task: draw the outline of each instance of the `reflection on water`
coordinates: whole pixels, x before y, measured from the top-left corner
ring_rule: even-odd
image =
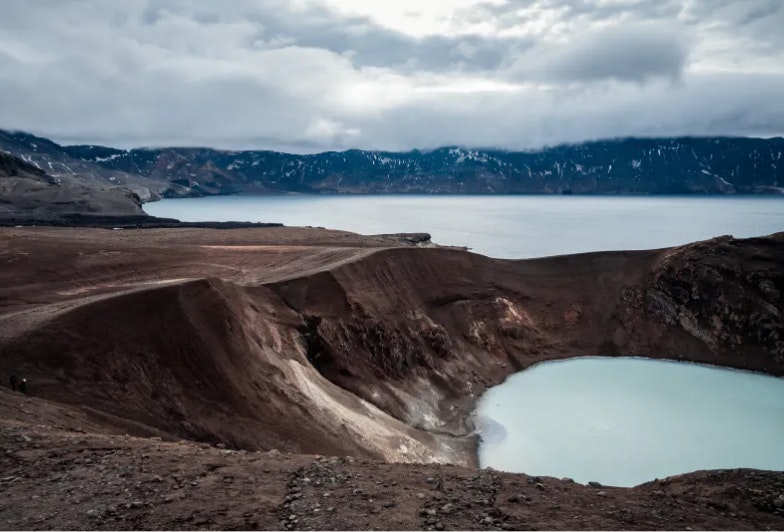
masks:
[[[784,379],[700,365],[639,359],[588,358],[545,363],[516,374],[484,394],[477,409],[482,442],[480,446],[480,464],[501,470],[559,477],[570,477],[579,482],[597,481],[608,485],[629,486],[670,475],[705,469],[748,467],[784,471],[784,454],[780,451],[784,437]]]
[[[476,416],[475,420],[477,431],[480,436],[480,441],[490,444],[500,444],[505,440],[508,434],[504,426],[491,418],[483,416]]]

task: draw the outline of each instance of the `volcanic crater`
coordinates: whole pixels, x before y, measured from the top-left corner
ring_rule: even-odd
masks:
[[[0,373],[27,378],[29,395],[0,391],[4,443],[1,520],[5,528],[199,528],[373,528],[647,528],[697,526],[753,528],[784,525],[784,474],[738,470],[687,475],[640,487],[598,489],[558,480],[477,470],[476,433],[470,415],[482,391],[515,372],[542,361],[583,356],[635,356],[693,361],[784,376],[784,233],[749,240],[726,237],[660,250],[594,253],[525,260],[503,260],[437,246],[421,235],[363,235],[309,228],[107,230],[38,227],[0,229]],[[200,484],[219,468],[269,477],[254,501],[237,492],[235,479],[218,488]],[[168,475],[195,476],[197,485],[180,486],[174,499],[144,483],[154,470],[170,490]],[[374,498],[363,495],[374,475],[385,489]],[[233,498],[248,514],[214,509]],[[340,505],[326,503],[330,492],[343,493]],[[87,452],[95,468],[76,460]],[[399,501],[387,506],[375,504],[391,497]],[[218,465],[205,471],[198,469],[211,460]],[[77,485],[92,493],[79,499]],[[179,496],[190,488],[202,495]]]

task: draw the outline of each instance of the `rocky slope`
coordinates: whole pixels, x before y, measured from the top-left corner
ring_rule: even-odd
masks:
[[[56,176],[77,175],[92,182],[107,182],[137,187],[137,193],[146,201],[161,195],[172,196],[297,192],[321,193],[544,193],[612,194],[781,193],[784,189],[784,139],[712,138],[624,139],[555,147],[531,152],[519,152],[448,147],[430,151],[392,152],[354,150],[306,155],[298,155],[266,151],[225,151],[206,148],[165,148],[122,150],[100,146],[60,146],[50,141],[24,133],[0,131],[0,149],[14,154]]]
[[[136,215],[141,216],[145,214],[141,207],[141,199],[131,190],[117,186],[97,184],[86,184],[79,179],[69,175],[53,176],[16,157],[0,152],[0,219],[13,219],[20,224],[29,219],[38,221],[57,218],[69,214]]]
[[[114,430],[90,411],[78,410],[0,389],[0,469],[0,526],[5,530],[73,529],[78,530],[280,529],[297,530],[561,530],[720,530],[781,529],[784,524],[784,473],[743,470],[700,472],[647,483],[635,488],[592,487],[557,479],[436,465],[383,463],[361,459],[222,449],[194,442],[131,437]]]

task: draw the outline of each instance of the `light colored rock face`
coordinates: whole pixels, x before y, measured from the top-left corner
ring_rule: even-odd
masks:
[[[385,461],[394,462],[435,463],[449,463],[466,466],[472,462],[472,457],[467,452],[467,446],[456,439],[442,436],[434,436],[412,429],[411,425],[402,422],[392,417],[373,405],[334,385],[319,374],[309,365],[305,366],[296,361],[288,361],[293,381],[303,397],[303,406],[319,413],[325,423],[335,430],[343,431],[349,438],[354,438],[358,445],[382,457]]]

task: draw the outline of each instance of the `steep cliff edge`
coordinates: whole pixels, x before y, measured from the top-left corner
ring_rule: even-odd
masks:
[[[485,387],[498,382],[512,372],[544,360],[587,355],[641,356],[693,361],[784,375],[784,320],[780,319],[784,304],[784,233],[765,238],[740,240],[725,237],[686,246],[658,251],[598,253],[521,261],[495,260],[472,254],[442,250],[385,250],[320,275],[270,285],[290,307],[306,318],[309,359],[322,375],[411,425],[431,430],[464,433],[467,410]]]

